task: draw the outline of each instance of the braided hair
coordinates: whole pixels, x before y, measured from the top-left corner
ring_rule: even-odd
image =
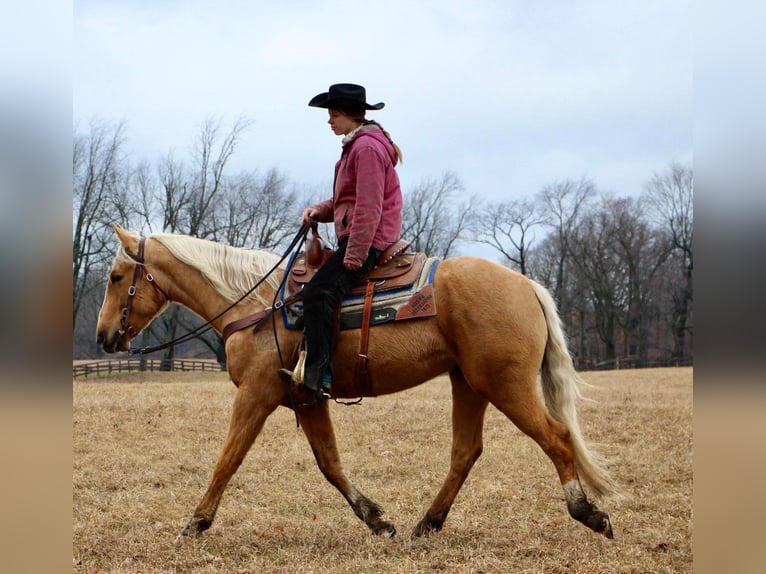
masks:
[[[375,120],[366,119],[364,110],[340,110],[352,119],[359,122],[363,125],[374,125],[378,127],[390,142],[394,149],[399,163],[402,163],[403,159],[401,150],[397,144],[392,139],[390,135],[383,127],[380,123]]]

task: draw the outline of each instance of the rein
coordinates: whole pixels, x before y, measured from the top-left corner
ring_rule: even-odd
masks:
[[[130,355],[152,353],[193,339],[206,332],[212,328],[212,323],[221,317],[245,299],[263,283],[304,239],[311,227],[310,222],[302,225],[300,229],[284,253],[274,266],[254,285],[238,299],[217,315],[195,329],[170,341],[156,345],[128,350]],[[146,237],[141,237],[136,257],[128,254],[137,264],[134,273],[132,283],[128,291],[128,299],[126,305],[123,309],[121,319],[122,332],[127,331],[134,338],[138,332],[128,323],[133,299],[136,293],[135,285],[140,273],[139,268],[146,269],[143,254]],[[157,285],[151,273],[145,271],[147,281],[156,288],[169,300],[168,294]]]

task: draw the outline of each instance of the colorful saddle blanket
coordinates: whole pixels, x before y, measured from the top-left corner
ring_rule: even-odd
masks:
[[[339,324],[341,330],[361,328],[365,309],[365,300],[369,282],[374,284],[370,317],[370,326],[391,322],[436,316],[436,304],[433,286],[434,275],[440,259],[435,257],[428,258],[422,253],[400,253],[385,264],[375,268],[365,280],[350,291],[341,304]],[[308,265],[306,254],[302,252],[293,256],[288,265],[288,278],[281,287],[280,296],[283,301],[300,290],[313,276],[318,268]],[[284,326],[289,329],[303,329],[303,304],[301,299],[294,303],[281,309]]]

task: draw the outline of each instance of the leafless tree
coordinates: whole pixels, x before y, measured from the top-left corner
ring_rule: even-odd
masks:
[[[480,211],[477,221],[477,234],[476,241],[490,246],[497,250],[506,260],[514,265],[524,275],[528,275],[528,257],[534,236],[532,232],[533,228],[541,224],[544,220],[537,205],[526,199],[503,202],[495,202],[485,205]]]
[[[161,163],[159,169],[162,200],[152,204],[159,210],[159,215],[150,215],[149,220],[162,220],[162,230],[204,238],[216,238],[220,233],[219,205],[224,193],[228,165],[236,149],[242,134],[251,122],[244,118],[237,119],[228,131],[223,132],[221,118],[208,118],[201,125],[191,155],[191,160],[188,165],[176,159],[175,154],[171,151]],[[174,338],[181,321],[187,327],[192,319],[177,306],[173,304],[162,316],[160,321],[155,322],[166,338]],[[176,350],[174,346],[164,350],[164,359],[171,360]],[[220,336],[213,335],[214,345],[221,346]]]
[[[557,246],[556,252],[558,256],[552,275],[553,282],[547,286],[552,290],[554,298],[561,310],[572,306],[566,297],[569,270],[568,259],[571,253],[570,244],[572,236],[576,233],[582,218],[592,200],[596,195],[596,188],[593,182],[584,178],[578,181],[572,180],[559,181],[546,186],[536,195],[545,223],[550,227]]]
[[[160,164],[159,170],[163,196],[161,201],[155,204],[162,212],[162,228],[166,231],[177,232],[203,238],[216,235],[217,230],[217,221],[216,214],[217,202],[223,191],[228,164],[235,151],[244,130],[250,125],[250,121],[243,118],[237,119],[226,133],[222,133],[221,119],[208,118],[201,124],[188,164],[177,159],[175,153],[171,151]]]
[[[692,324],[693,296],[693,170],[691,166],[672,161],[663,173],[655,173],[645,186],[645,199],[654,220],[668,235],[673,252],[672,260],[677,263],[682,279],[673,289],[672,330],[674,339],[673,358],[685,358],[687,351],[687,335],[693,335]]]
[[[468,235],[475,212],[476,196],[460,197],[465,190],[460,178],[453,172],[448,171],[444,173],[440,179],[430,179],[424,181],[413,189],[404,193],[403,224],[402,236],[413,243],[413,250],[422,251],[433,256],[450,257],[459,241],[468,239]]]
[[[586,323],[581,326],[581,337],[588,331],[588,323],[593,325],[604,348],[604,358],[608,360],[621,356],[647,360],[649,350],[649,327],[657,323],[659,315],[657,304],[660,272],[668,256],[668,249],[662,233],[651,226],[645,216],[642,204],[634,198],[626,197],[619,198],[603,197],[597,207],[584,216],[578,228],[570,239],[570,251],[573,268],[571,276],[585,288],[585,298],[579,304],[581,317]],[[582,303],[591,306],[589,311]]]
[[[192,191],[191,200],[187,212],[187,233],[192,236],[207,237],[215,232],[213,213],[215,201],[221,192],[223,184],[225,169],[237,146],[242,133],[250,124],[249,120],[242,118],[236,120],[230,130],[221,137],[221,120],[211,118],[203,122],[193,152],[193,168],[191,185]]]
[[[155,203],[156,199],[159,193],[160,184],[155,171],[148,162],[141,162],[133,169],[131,181],[131,190],[135,198],[134,200],[137,220],[136,225],[131,225],[130,228],[154,230],[154,219],[156,210]]]
[[[617,330],[619,314],[627,297],[626,274],[620,255],[614,247],[614,230],[610,223],[608,211],[602,209],[586,215],[572,234],[567,239],[574,272],[581,276],[583,283],[587,286],[590,306],[592,305],[594,326],[604,347],[604,358],[610,360],[616,357],[618,334]]]
[[[184,215],[190,208],[192,201],[192,188],[183,163],[176,159],[174,151],[170,151],[160,162],[158,169],[161,186],[161,195],[157,200],[149,203],[158,213],[149,213],[147,219],[152,220],[158,216],[162,222],[160,230],[170,232],[182,232],[186,230]]]
[[[230,245],[272,250],[283,244],[297,232],[300,224],[300,210],[302,206],[298,200],[298,192],[288,189],[288,180],[274,168],[260,176],[257,172],[243,173],[229,179],[225,188],[218,215],[220,222],[219,226],[223,233],[220,239]]]
[[[646,219],[642,203],[632,198],[623,198],[605,201],[603,208],[609,224],[612,228],[613,244],[618,256],[622,260],[626,283],[625,290],[626,298],[618,315],[618,323],[623,331],[623,342],[622,355],[626,357],[632,355],[644,360],[648,359],[648,329],[650,321],[656,314],[652,312],[652,306],[656,301],[657,289],[656,280],[658,271],[662,268],[668,256],[669,252],[662,233],[651,227]]]
[[[570,347],[575,355],[575,360],[579,362],[588,358],[591,353],[588,343],[588,333],[592,316],[592,307],[588,290],[584,280],[580,273],[575,268],[566,274],[567,279],[560,289],[561,299],[568,304],[559,308],[559,313],[565,328],[565,332],[570,338]],[[558,236],[553,233],[548,233],[529,250],[528,265],[529,276],[552,290],[552,286],[557,285],[562,258],[560,252],[561,246]]]
[[[93,119],[86,134],[75,130],[73,137],[73,265],[72,273],[73,287],[73,332],[76,327],[78,317],[83,299],[93,290],[101,286],[94,279],[94,272],[101,272],[112,255],[111,249],[112,231],[109,225],[118,190],[124,185],[126,169],[123,151],[125,126],[122,122],[113,125]]]

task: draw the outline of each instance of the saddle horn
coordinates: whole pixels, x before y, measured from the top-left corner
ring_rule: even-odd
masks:
[[[313,221],[311,223],[311,237],[306,242],[306,261],[309,266],[316,268],[323,264],[325,256],[324,252],[325,246],[325,242],[318,233],[318,227],[317,222]]]

